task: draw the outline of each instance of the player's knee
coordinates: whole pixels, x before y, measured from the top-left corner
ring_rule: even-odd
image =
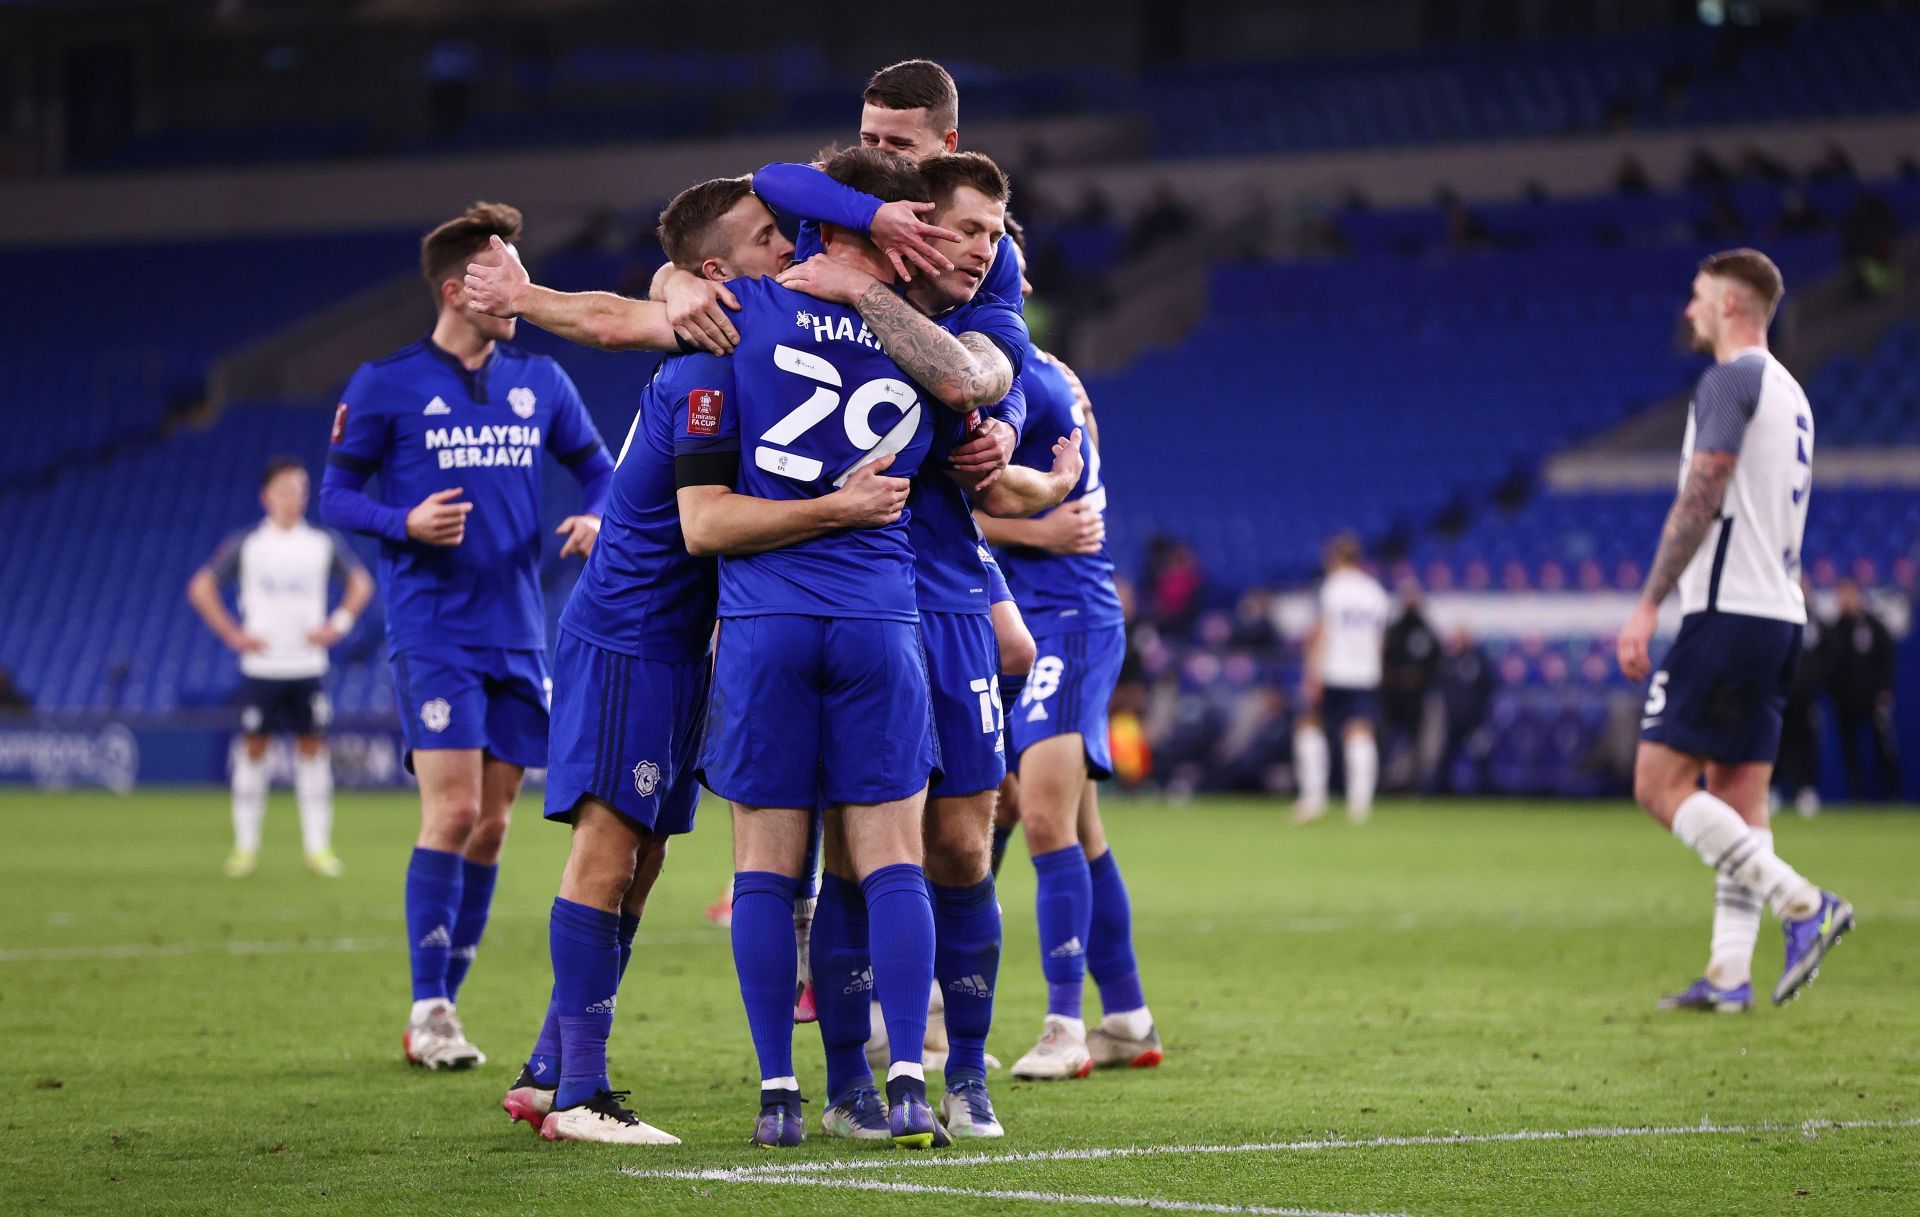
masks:
[[[468,837],[467,856],[474,861],[490,862],[497,859],[503,848],[508,826],[508,816],[503,812],[496,815],[477,815],[472,829]]]
[[[457,798],[436,800],[425,809],[425,819],[423,835],[434,848],[458,852],[464,851],[473,837],[481,816],[479,801],[477,797],[470,799]]]
[[[1037,658],[1037,647],[1031,634],[1022,625],[999,631],[997,637],[1000,655],[1000,670],[1003,674],[1023,676],[1031,672]]]
[[[943,886],[968,886],[983,880],[990,868],[990,835],[981,833],[975,825],[944,822],[929,825],[925,866],[930,881]]]
[[[1664,822],[1671,819],[1677,800],[1671,785],[1663,776],[1648,771],[1647,766],[1636,767],[1634,782],[1634,797],[1639,806],[1650,814]]]

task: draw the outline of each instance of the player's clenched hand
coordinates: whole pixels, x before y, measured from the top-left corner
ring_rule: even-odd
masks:
[[[505,318],[518,317],[523,310],[524,296],[531,280],[515,249],[496,235],[490,237],[489,251],[468,264],[463,286],[467,307],[475,311]]]
[[[266,641],[237,628],[225,641],[229,648],[239,654],[259,653],[267,649]]]
[[[589,514],[569,516],[556,528],[556,534],[567,538],[558,556],[563,560],[576,554],[585,558],[590,552],[597,538],[601,525],[600,517]]]
[[[1649,644],[1657,624],[1657,606],[1639,599],[1617,639],[1616,645],[1618,662],[1624,675],[1636,683],[1645,680],[1650,674]]]
[[[830,259],[824,254],[818,254],[802,262],[795,263],[779,274],[776,279],[781,285],[825,301],[851,306],[856,304],[863,293],[878,282],[874,277],[858,269]]]
[[[949,460],[955,470],[970,478],[979,478],[972,486],[974,491],[983,490],[997,481],[1010,460],[1016,438],[1012,427],[998,419],[986,418],[976,426],[968,439],[950,450]]]
[[[903,512],[911,485],[910,479],[882,476],[895,459],[891,453],[862,466],[849,476],[846,482],[830,497],[837,501],[839,527],[880,527],[897,522]]]
[[[734,294],[723,285],[681,271],[668,276],[663,289],[668,322],[677,336],[712,355],[728,356],[738,344],[739,336],[726,311],[737,311],[742,307]]]
[[[456,546],[463,542],[466,518],[473,508],[472,502],[450,502],[463,491],[456,487],[434,492],[408,512],[406,519],[407,533],[410,538],[432,545]]]
[[[1065,504],[1037,520],[1039,546],[1051,553],[1062,555],[1098,553],[1104,542],[1104,518],[1092,505],[1083,499]]]
[[[928,243],[936,239],[956,243],[963,239],[958,233],[921,221],[920,215],[934,210],[935,204],[901,200],[883,204],[874,215],[868,232],[875,245],[883,251],[903,281],[912,280],[909,262],[931,276],[953,268],[952,261]]]

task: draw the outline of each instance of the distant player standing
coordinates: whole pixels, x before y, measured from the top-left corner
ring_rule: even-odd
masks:
[[[1375,732],[1385,633],[1391,602],[1383,586],[1363,569],[1360,542],[1350,534],[1341,534],[1329,542],[1325,554],[1326,575],[1320,593],[1320,617],[1305,647],[1302,708],[1294,736],[1294,754],[1299,793],[1294,816],[1296,824],[1319,820],[1326,812],[1330,765],[1327,724],[1336,726],[1342,736],[1348,818],[1358,825],[1369,818],[1377,781],[1378,753]]]
[[[1685,311],[1695,348],[1717,360],[1697,385],[1684,439],[1681,482],[1643,592],[1617,642],[1620,667],[1634,681],[1650,679],[1635,767],[1635,799],[1718,872],[1711,958],[1706,976],[1661,1003],[1669,1008],[1741,1011],[1752,1006],[1751,961],[1762,900],[1782,919],[1786,939],[1785,969],[1771,996],[1781,1004],[1814,978],[1827,951],[1854,924],[1851,904],[1809,882],[1773,853],[1766,798],[1782,729],[1782,711],[1799,659],[1807,608],[1797,579],[1812,482],[1813,418],[1805,393],[1766,347],[1766,331],[1784,288],[1777,266],[1759,251],[1735,248],[1702,261]],[[1656,672],[1647,654],[1661,602],[1676,589],[1681,599],[1682,628]]]
[[[423,825],[407,872],[406,903],[414,999],[404,1043],[410,1061],[433,1068],[466,1068],[486,1059],[465,1039],[454,1001],[484,931],[509,815],[526,768],[546,766],[550,691],[543,603],[538,579],[543,452],[556,456],[583,484],[585,510],[561,523],[562,558],[590,551],[614,466],[571,381],[553,361],[499,345],[514,334],[515,323],[468,309],[461,287],[470,261],[519,236],[522,216],[510,206],[482,203],[433,230],[422,242],[421,268],[439,309],[430,335],[355,372],[336,414],[322,503],[328,521],[379,537],[391,656],[409,766],[419,778]],[[378,473],[378,498],[362,488]]]
[[[244,677],[241,741],[232,756],[232,813],[235,841],[224,870],[229,877],[249,876],[256,868],[268,787],[267,752],[271,735],[285,733],[295,736],[294,782],[307,869],[325,877],[338,877],[342,867],[331,849],[332,775],[324,738],[331,711],[321,681],[328,667],[328,649],[345,637],[372,597],[373,581],[338,533],[311,527],[304,518],[309,498],[309,477],[297,458],[280,457],[267,462],[259,496],[267,517],[253,528],[230,536],[189,582],[188,599],[212,631],[237,654]],[[241,621],[235,622],[221,599],[222,585],[237,585]],[[325,607],[330,579],[344,584],[342,601],[330,615]]]

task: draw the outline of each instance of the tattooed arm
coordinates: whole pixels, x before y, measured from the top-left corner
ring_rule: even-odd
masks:
[[[1012,364],[990,339],[978,333],[948,334],[904,299],[877,282],[860,295],[855,306],[891,358],[945,404],[961,412],[991,405],[1005,397],[1012,382]]]
[[[1688,474],[1665,522],[1659,546],[1641,598],[1658,606],[1672,590],[1720,515],[1726,490],[1736,463],[1736,455],[1725,452],[1694,452]]]
[[[859,270],[836,262],[822,255],[794,265],[777,278],[782,285],[831,301],[852,304],[889,356],[942,404],[963,413],[1002,401],[1012,384],[1013,368],[1005,353],[984,335],[970,332],[957,337],[946,332],[889,287]]]
[[[1653,564],[1638,602],[1617,641],[1618,659],[1623,672],[1632,680],[1644,680],[1651,670],[1647,648],[1657,623],[1658,607],[1676,587],[1677,582],[1720,516],[1727,487],[1736,464],[1737,454],[1720,451],[1696,451],[1691,458],[1688,474],[1666,520]]]

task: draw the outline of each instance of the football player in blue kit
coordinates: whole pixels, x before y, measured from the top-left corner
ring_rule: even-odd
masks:
[[[1075,379],[1053,358],[1034,347],[1026,361],[1027,428],[1014,462],[1036,468],[1047,456],[1041,437],[1071,428],[1082,429],[1085,468],[1080,483],[1062,507],[1032,520],[980,520],[1031,623],[1039,655],[1022,695],[1008,716],[1010,767],[1017,770],[1019,810],[1037,877],[1036,912],[1049,1005],[1039,1041],[1012,1069],[1016,1077],[1043,1079],[1084,1077],[1097,1065],[1159,1065],[1163,1051],[1144,997],[1132,943],[1130,900],[1099,817],[1096,782],[1111,775],[1107,712],[1126,647],[1124,618],[1104,540],[1089,553],[1081,515],[1103,513],[1106,498],[1093,419]],[[1100,988],[1104,1018],[1090,1033],[1081,1015],[1083,981],[1089,971]]]
[[[927,1100],[920,1053],[934,968],[933,918],[922,857],[921,816],[928,780],[939,772],[915,597],[913,554],[904,517],[885,528],[838,531],[800,544],[723,557],[720,570],[719,630],[703,766],[705,784],[733,804],[736,876],[732,927],[736,966],[762,1076],[755,1144],[795,1145],[804,1140],[800,1095],[792,1064],[792,985],[798,961],[790,928],[812,804],[826,800],[829,845],[844,848],[864,894],[870,928],[874,983],[889,1029],[893,1057],[886,1082],[891,1138],[899,1145],[922,1149],[946,1138]],[[683,532],[694,553],[715,546],[713,532],[742,494],[775,499],[820,498],[869,463],[892,478],[912,477],[928,458],[939,401],[928,402],[855,311],[772,283],[746,281],[729,285],[742,306],[741,344],[731,360],[707,360],[713,382],[696,389],[676,438]],[[926,184],[913,165],[882,153],[851,149],[828,163],[835,179],[890,199],[927,200]],[[823,233],[826,256],[891,282],[894,271],[865,235],[829,226]]]
[[[943,774],[931,785],[924,823],[925,858],[936,913],[936,968],[949,1040],[941,1119],[954,1136],[1003,1136],[987,1090],[985,1051],[998,968],[1001,925],[989,864],[993,808],[1005,766],[998,675],[1003,663],[991,623],[990,572],[968,495],[991,515],[1027,516],[1056,505],[1080,479],[1079,436],[1055,435],[1054,464],[1048,471],[1013,467],[990,479],[929,471],[915,481],[909,509],[921,637],[926,654]],[[914,280],[902,295],[854,267],[816,255],[780,276],[782,284],[855,308],[885,349],[920,386],[955,410],[994,404],[1011,390],[1025,351],[1025,326],[1016,310],[979,292],[1005,231],[1008,180],[989,157],[964,153],[936,155],[919,163],[935,205],[932,219],[961,240],[939,243],[954,269]],[[827,1052],[829,1104],[821,1122],[828,1134],[870,1139],[885,1135],[885,1117],[862,1051],[869,1021],[859,980],[868,965],[864,910],[845,858],[830,850],[813,937],[819,1018]],[[947,412],[936,417],[935,462],[969,437],[967,420]]]
[[[691,830],[699,792],[695,771],[705,707],[707,645],[712,631],[717,583],[714,559],[688,554],[678,520],[673,433],[703,372],[687,355],[667,359],[648,386],[620,455],[598,540],[560,618],[545,815],[574,826],[570,853],[549,921],[554,987],[539,1041],[502,1106],[550,1139],[669,1145],[678,1139],[639,1120],[607,1078],[606,1053],[618,987],[649,892],[660,873],[671,837]],[[769,276],[789,264],[792,246],[776,232],[765,238],[772,218],[742,177],[710,181],[681,192],[660,217],[661,244],[678,264],[730,279]],[[867,470],[824,498],[739,503],[751,511],[717,547],[806,540],[830,529],[882,524],[898,517],[902,496]]]
[[[484,931],[510,810],[526,768],[546,765],[549,685],[539,570],[542,453],[551,453],[583,484],[583,511],[561,523],[563,557],[590,551],[614,466],[571,382],[555,362],[504,346],[515,324],[466,309],[461,288],[466,265],[492,243],[511,244],[521,229],[521,213],[505,205],[481,203],[429,233],[422,243],[421,268],[439,307],[434,329],[418,342],[355,372],[337,409],[321,501],[324,520],[380,539],[379,579],[386,603],[390,649],[409,766],[419,778],[423,824],[407,873],[405,898],[414,1000],[403,1042],[409,1061],[431,1068],[466,1068],[486,1059],[467,1039],[455,1012],[455,999]],[[363,488],[377,474],[378,495]]]

